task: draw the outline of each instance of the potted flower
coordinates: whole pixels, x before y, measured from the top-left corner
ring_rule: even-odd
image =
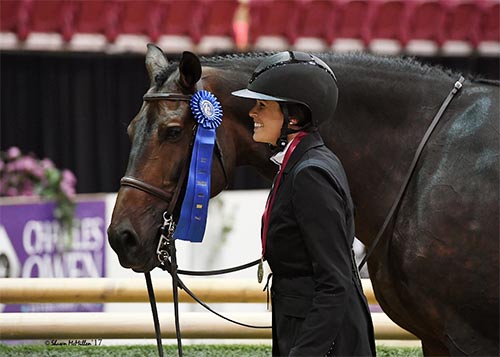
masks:
[[[68,169],[59,170],[50,159],[39,159],[32,154],[25,155],[16,147],[12,147],[5,151],[0,151],[0,196],[36,196],[55,201],[54,217],[60,222],[62,230],[68,233],[69,238],[71,235],[75,206],[74,198],[76,193],[75,189],[76,179],[73,173]]]

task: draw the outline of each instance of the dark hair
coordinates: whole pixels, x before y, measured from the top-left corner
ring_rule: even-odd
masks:
[[[297,125],[302,127],[306,125],[311,123],[311,113],[310,111],[305,105],[297,103],[286,103],[288,109],[288,113],[289,117],[292,117],[297,119],[298,121]]]

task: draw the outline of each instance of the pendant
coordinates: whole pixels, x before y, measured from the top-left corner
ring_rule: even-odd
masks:
[[[257,275],[257,279],[259,284],[262,282],[264,273],[263,268],[263,257],[261,257],[261,258],[258,265]]]

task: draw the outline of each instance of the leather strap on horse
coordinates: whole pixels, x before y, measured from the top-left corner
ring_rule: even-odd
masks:
[[[195,276],[207,276],[220,275],[234,272],[246,269],[247,268],[251,267],[260,263],[261,259],[261,258],[258,259],[248,263],[233,267],[224,269],[204,271],[177,270],[177,273],[182,275]]]
[[[154,290],[152,283],[150,272],[144,273],[146,281],[148,294],[152,311],[153,316],[158,316],[155,297]],[[159,319],[154,317],[154,325],[156,338],[157,346],[159,357],[164,357],[163,351],[161,335],[160,328]]]
[[[415,155],[399,192],[385,220],[376,237],[365,256],[357,268],[361,270],[374,251],[380,241],[382,236],[400,204],[403,196],[408,186],[424,148],[440,119],[457,92],[462,88],[465,78],[462,75],[454,84],[453,88],[444,101],[436,114],[424,135],[416,151]]]
[[[153,186],[130,176],[125,176],[120,181],[120,186],[128,186],[145,192],[151,194],[160,199],[169,203],[172,199],[173,194]]]

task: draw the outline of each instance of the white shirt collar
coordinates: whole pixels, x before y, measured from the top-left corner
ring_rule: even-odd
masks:
[[[270,158],[271,161],[281,167],[284,157],[291,144],[294,141],[292,140],[288,142],[285,148],[274,155]]]

